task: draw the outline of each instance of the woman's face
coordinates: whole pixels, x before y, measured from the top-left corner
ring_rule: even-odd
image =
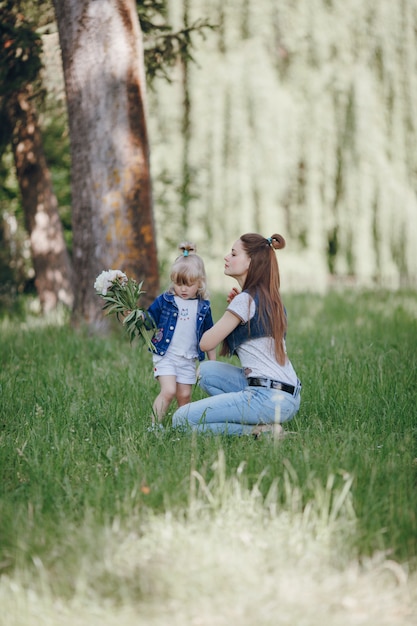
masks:
[[[241,285],[243,284],[246,278],[250,263],[250,258],[244,249],[242,241],[239,239],[233,244],[231,252],[224,257],[225,262],[224,271],[225,275],[236,278]]]

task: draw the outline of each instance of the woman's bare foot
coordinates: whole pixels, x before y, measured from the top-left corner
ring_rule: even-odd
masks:
[[[260,424],[254,427],[252,431],[252,435],[257,439],[266,434],[271,435],[275,438],[281,438],[285,437],[285,432],[282,426],[278,422],[273,424]]]

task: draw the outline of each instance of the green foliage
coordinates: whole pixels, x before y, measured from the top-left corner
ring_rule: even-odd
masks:
[[[19,90],[25,84],[36,81],[42,66],[41,56],[42,52],[42,39],[36,31],[33,23],[29,22],[20,11],[14,0],[0,1],[0,9],[2,13],[2,19],[0,25],[0,48],[2,52],[0,64],[0,96],[7,96]]]
[[[136,4],[142,32],[145,36],[147,35],[156,29],[161,31],[170,29],[167,23],[168,9],[166,0],[137,0]]]
[[[0,313],[3,308],[11,310],[19,310],[21,305],[19,301],[19,295],[30,288],[31,270],[31,260],[27,248],[25,231],[22,212],[19,207],[17,182],[13,174],[13,156],[8,148],[0,161],[0,289]]]
[[[16,4],[13,0],[0,1],[0,9],[2,16],[0,24],[0,151],[0,160],[10,141],[13,130],[13,123],[7,111],[9,100],[27,84],[38,82],[40,71],[42,67],[42,41],[34,26],[19,10],[19,3]]]
[[[215,27],[206,19],[198,19],[190,25],[186,24],[180,30],[174,30],[167,20],[168,15],[167,4],[165,0],[137,0],[137,7],[141,28],[144,35],[144,56],[146,75],[151,86],[155,78],[161,77],[170,82],[170,71],[179,61],[186,62],[193,59],[192,52],[194,46],[193,35],[198,34],[204,38],[207,30],[211,30]]]

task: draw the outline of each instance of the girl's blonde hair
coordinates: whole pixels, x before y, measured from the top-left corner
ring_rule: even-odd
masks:
[[[170,279],[171,283],[168,290],[170,293],[174,293],[174,284],[180,285],[184,284],[189,286],[198,283],[198,287],[197,296],[202,299],[208,299],[207,281],[204,263],[201,257],[196,254],[196,244],[189,242],[183,242],[178,246],[182,254],[178,256],[171,267]]]

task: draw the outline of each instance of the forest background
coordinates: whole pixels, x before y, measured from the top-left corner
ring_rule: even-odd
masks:
[[[399,3],[319,0],[298,2],[263,0],[254,4],[246,0],[207,1],[170,0],[166,3],[167,19],[176,29],[201,18],[216,27],[200,32],[188,64],[178,62],[169,72],[169,80],[155,79],[146,96],[150,140],[153,202],[161,277],[176,254],[176,244],[185,237],[195,241],[206,262],[211,289],[227,288],[221,270],[223,256],[239,233],[256,230],[268,236],[277,231],[286,236],[288,247],[280,256],[284,289],[324,291],[334,279],[356,285],[415,286],[417,278],[417,199],[416,111],[417,105],[416,42],[417,4],[412,0]],[[52,23],[43,29],[46,99],[40,117],[46,157],[50,167],[66,240],[71,251],[71,194],[69,178],[70,156],[57,28]],[[2,290],[11,285],[26,286],[32,272],[11,153],[3,155],[1,197],[3,251],[1,256]]]

